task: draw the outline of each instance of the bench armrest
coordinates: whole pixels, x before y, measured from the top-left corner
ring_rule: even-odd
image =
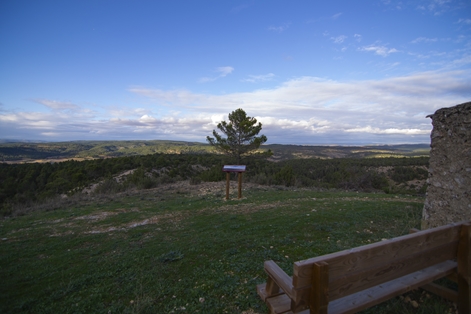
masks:
[[[278,287],[281,288],[292,300],[294,297],[293,290],[292,277],[288,276],[274,261],[270,260],[269,261],[265,261],[264,266],[265,271]]]

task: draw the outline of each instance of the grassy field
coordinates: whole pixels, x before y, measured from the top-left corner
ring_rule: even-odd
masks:
[[[193,185],[191,189],[158,189],[112,196],[95,196],[56,211],[42,211],[0,221],[0,313],[266,313],[266,307],[256,294],[256,285],[267,280],[263,268],[263,261],[273,259],[290,275],[295,261],[365,244],[408,233],[409,228],[419,227],[423,199],[418,197],[338,192],[318,192],[309,190],[255,187],[245,190],[243,199],[224,201],[223,196],[224,182],[218,190]],[[418,291],[410,295],[411,300],[398,297],[365,313],[447,313],[452,304]],[[417,301],[418,308],[412,307],[412,301]]]

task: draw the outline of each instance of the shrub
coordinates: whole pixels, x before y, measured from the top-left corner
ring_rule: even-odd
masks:
[[[121,192],[125,190],[127,188],[122,184],[118,183],[114,178],[108,178],[99,184],[95,189],[94,193],[99,194],[113,194]]]
[[[190,185],[197,185],[201,183],[202,182],[201,178],[197,177],[198,176],[194,176],[190,178]]]

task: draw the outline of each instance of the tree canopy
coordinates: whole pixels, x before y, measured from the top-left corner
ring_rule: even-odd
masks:
[[[218,129],[228,137],[225,138],[213,129],[213,137],[207,136],[207,141],[214,147],[221,152],[233,158],[236,163],[240,164],[242,157],[249,155],[267,141],[267,137],[264,135],[257,136],[262,128],[262,124],[252,117],[249,117],[244,110],[239,108],[228,115],[229,122],[221,121],[217,126]]]

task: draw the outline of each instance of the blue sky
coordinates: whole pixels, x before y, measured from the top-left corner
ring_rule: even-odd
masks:
[[[228,113],[240,107],[261,122],[269,143],[316,144],[371,144],[426,143],[430,142],[431,120],[425,116],[441,108],[471,101],[471,2],[466,0],[362,1],[308,1],[304,0],[228,1],[136,1],[105,0],[53,1],[2,0],[0,7],[0,139],[57,141],[80,140],[140,140],[163,139],[205,142],[205,138]]]

